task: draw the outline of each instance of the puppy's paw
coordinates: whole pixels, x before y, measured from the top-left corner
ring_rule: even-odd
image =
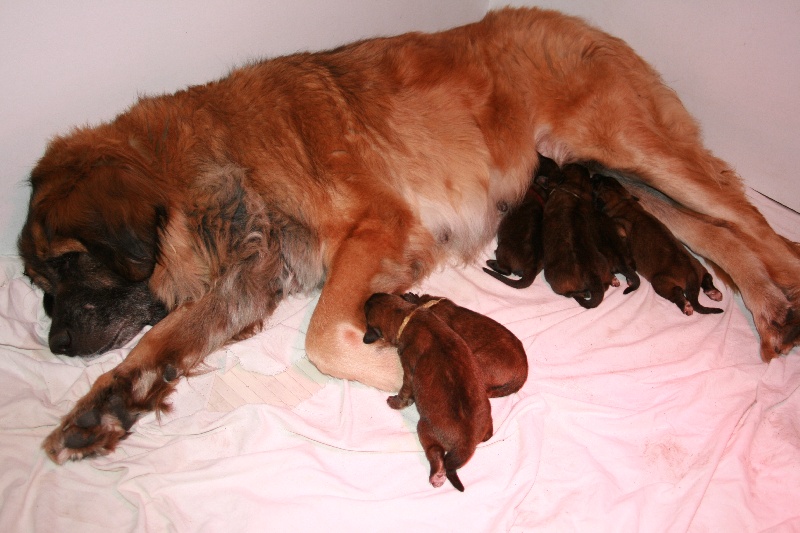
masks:
[[[442,470],[434,473],[430,476],[429,481],[433,487],[437,488],[441,487],[444,483],[446,479],[446,474],[444,470]]]
[[[394,395],[387,398],[387,404],[393,409],[399,410],[409,406],[415,402],[412,397],[403,398],[399,395]]]
[[[108,454],[114,450],[118,443],[128,435],[128,431],[139,416],[128,407],[124,391],[115,383],[110,386],[96,388],[75,407],[72,412],[63,418],[61,423],[45,440],[42,447],[50,458],[58,465],[70,460],[78,460],[88,457]]]
[[[717,289],[713,289],[705,291],[704,291],[707,297],[714,301],[718,301],[716,302],[722,301],[723,297],[722,293]]]

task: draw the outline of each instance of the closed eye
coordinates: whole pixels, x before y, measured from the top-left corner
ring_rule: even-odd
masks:
[[[68,252],[56,257],[47,260],[46,262],[49,267],[58,273],[59,277],[63,277],[72,267],[77,262],[80,252],[72,251],[74,252]]]

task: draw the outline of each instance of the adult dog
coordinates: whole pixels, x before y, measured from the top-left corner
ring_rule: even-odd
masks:
[[[620,40],[557,12],[534,9],[508,9],[489,13],[482,21],[447,31],[367,40],[322,53],[304,53],[251,64],[218,81],[169,95],[143,99],[110,122],[54,139],[31,174],[32,199],[18,245],[31,280],[44,290],[55,328],[49,339],[54,351],[75,356],[118,347],[142,324],[155,323],[119,367],[101,376],[43,444],[48,455],[57,462],[111,452],[141,413],[164,408],[177,378],[191,374],[204,356],[229,341],[254,333],[286,294],[323,287],[306,336],[307,355],[323,372],[393,391],[400,387],[402,373],[399,361],[363,344],[363,304],[373,292],[402,293],[447,259],[470,260],[493,238],[499,218],[498,205],[514,205],[525,193],[540,153],[559,162],[588,161],[640,184],[636,194],[684,242],[727,272],[738,286],[760,332],[764,360],[789,351],[800,338],[800,252],[797,245],[778,236],[746,198],[736,173],[702,146],[697,125],[658,74]],[[138,310],[138,316],[108,317],[109,301]]]

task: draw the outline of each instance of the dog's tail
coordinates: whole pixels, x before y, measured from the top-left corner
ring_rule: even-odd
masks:
[[[451,483],[458,491],[463,492],[465,489],[457,474],[457,470],[463,466],[470,459],[474,452],[474,448],[470,450],[466,449],[463,445],[446,453],[444,457],[444,465],[446,476]]]
[[[636,272],[632,269],[626,267],[626,269],[620,272],[627,280],[628,286],[623,292],[623,294],[628,294],[638,289],[641,283],[640,278]]]
[[[572,297],[583,307],[587,309],[591,309],[597,307],[603,300],[605,291],[601,279],[596,275],[592,275],[587,289],[578,293],[572,293],[568,295]]]
[[[686,287],[686,295],[692,307],[697,313],[704,314],[718,314],[723,312],[723,309],[717,308],[706,307],[699,303],[698,299],[701,286],[698,284],[695,276],[691,276],[690,280]],[[703,283],[705,288],[705,285],[709,281],[704,278]]]
[[[531,269],[523,272],[523,274],[519,279],[513,280],[498,272],[489,268],[483,267],[484,272],[499,280],[512,288],[521,289],[529,287],[533,282],[541,269]]]

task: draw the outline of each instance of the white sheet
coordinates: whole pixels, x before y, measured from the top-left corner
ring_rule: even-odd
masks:
[[[144,416],[114,454],[56,467],[39,448],[42,440],[98,375],[119,363],[130,348],[117,350],[92,361],[53,356],[46,347],[47,320],[41,309],[40,295],[21,275],[17,258],[5,258],[0,269],[0,531],[555,531],[800,531],[800,358],[797,350],[766,365],[760,361],[754,328],[739,299],[723,288],[725,314],[684,317],[673,304],[659,298],[647,283],[629,296],[612,287],[599,309],[585,311],[573,301],[553,294],[541,277],[526,291],[510,289],[473,267],[444,269],[425,282],[420,291],[443,295],[504,323],[522,339],[530,360],[530,377],[519,394],[492,400],[495,434],[459,473],[467,489],[462,495],[448,484],[436,490],[427,483],[427,465],[415,434],[416,410],[392,411],[385,403],[386,394],[361,385],[321,376],[307,363],[302,348],[304,331],[315,299],[293,299],[281,305],[266,332],[208,357],[209,373],[180,383],[169,416]],[[800,216],[754,194],[753,199],[782,233],[800,241]],[[238,403],[228,385],[242,382]],[[257,403],[261,390],[275,399]]]

